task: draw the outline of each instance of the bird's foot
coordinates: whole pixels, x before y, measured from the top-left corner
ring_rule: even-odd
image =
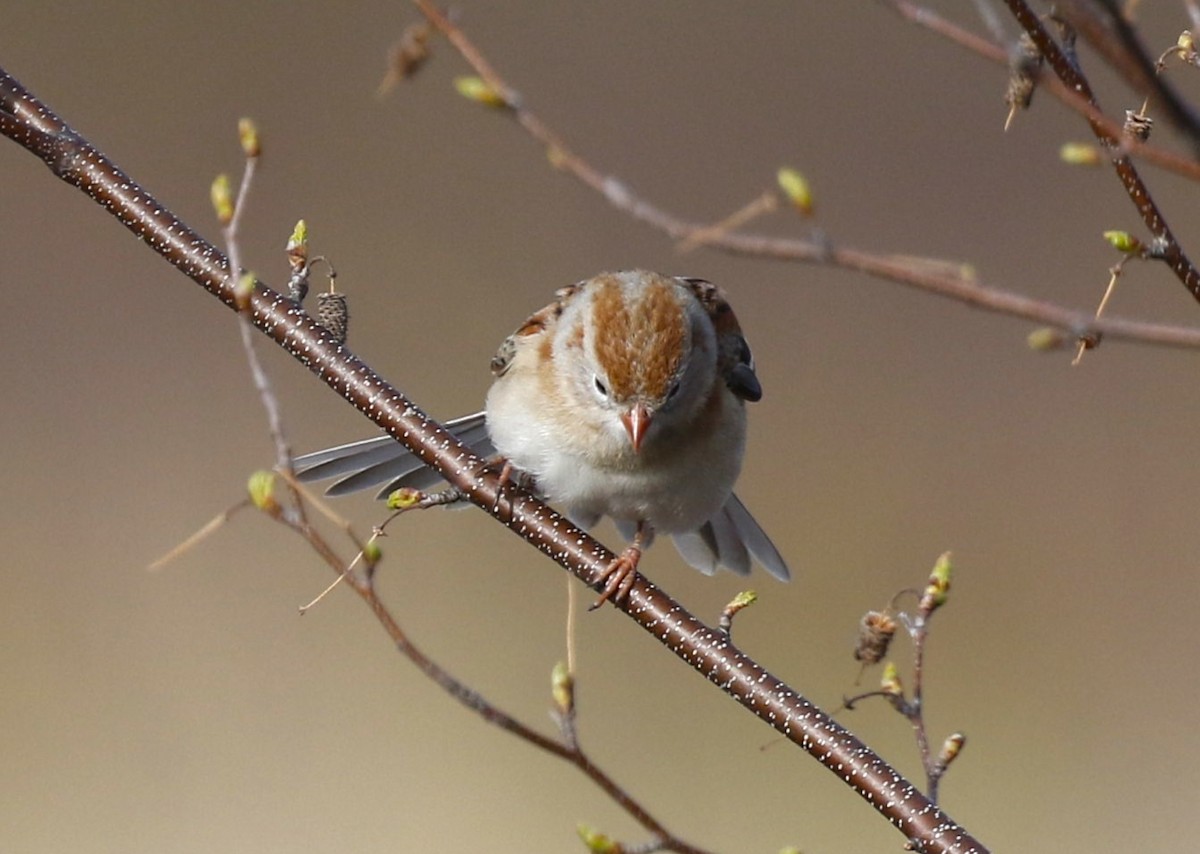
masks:
[[[607,601],[620,602],[627,598],[637,576],[637,569],[642,551],[641,543],[636,540],[610,563],[597,580],[604,583],[601,595],[589,608],[589,612],[599,608]]]

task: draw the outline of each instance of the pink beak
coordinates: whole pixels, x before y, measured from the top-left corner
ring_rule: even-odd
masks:
[[[639,403],[627,411],[621,414],[620,418],[628,434],[635,453],[639,451],[652,420],[651,410],[643,404]]]

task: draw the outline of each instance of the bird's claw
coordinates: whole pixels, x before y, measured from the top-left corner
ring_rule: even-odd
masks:
[[[589,611],[595,611],[607,601],[620,602],[627,598],[637,577],[637,568],[641,555],[641,546],[635,543],[630,545],[605,568],[597,579],[597,583],[604,582],[601,596],[589,607]]]

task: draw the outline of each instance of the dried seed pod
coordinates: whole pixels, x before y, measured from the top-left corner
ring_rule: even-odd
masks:
[[[855,659],[866,665],[876,664],[884,658],[897,628],[897,622],[888,612],[868,611],[863,616],[859,623],[857,640],[854,652]]]
[[[1037,78],[1044,60],[1038,47],[1027,33],[1023,33],[1012,51],[1009,62],[1010,72],[1004,98],[1005,103],[1009,108],[1008,116],[1005,123],[1006,130],[1017,110],[1029,108],[1037,82]]]
[[[347,302],[345,294],[334,291],[318,294],[317,301],[317,320],[335,339],[340,344],[344,344],[347,336],[349,316]]]
[[[398,83],[411,77],[417,73],[429,57],[428,40],[432,31],[430,26],[424,22],[418,22],[409,25],[403,32],[400,38],[389,50],[386,73],[377,90],[377,94],[381,96],[385,94]]]
[[[1145,114],[1132,110],[1127,110],[1123,130],[1124,134],[1141,142],[1148,140],[1153,127],[1153,119]]]

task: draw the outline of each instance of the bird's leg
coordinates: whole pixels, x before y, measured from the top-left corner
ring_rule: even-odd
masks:
[[[502,501],[507,503],[509,508],[509,519],[511,519],[512,497],[512,491],[510,487],[520,488],[536,494],[537,488],[536,479],[530,474],[518,468],[508,459],[497,454],[489,458],[485,463],[484,469],[495,470],[499,468],[497,479],[497,487],[495,497],[491,510],[492,514],[499,517]]]
[[[502,497],[514,471],[514,467],[508,458],[498,458],[489,461],[489,466],[494,466],[496,462],[503,462],[498,475],[498,480],[494,504],[492,509],[493,515],[499,515],[499,509]]]
[[[619,602],[627,598],[637,575],[637,569],[645,542],[650,532],[649,526],[639,520],[633,541],[608,565],[596,581],[604,583],[601,596],[588,609],[595,610],[607,601]]]

